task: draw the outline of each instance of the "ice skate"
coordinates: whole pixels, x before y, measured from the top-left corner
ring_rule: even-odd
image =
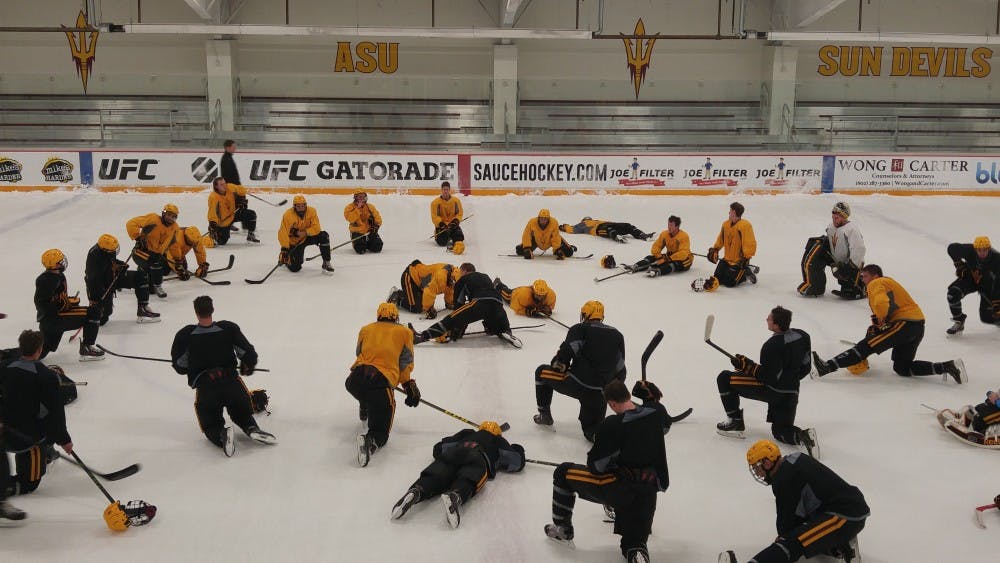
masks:
[[[373,440],[366,434],[359,434],[357,437],[357,444],[358,452],[357,452],[359,467],[366,467],[377,448]]]
[[[552,428],[554,421],[549,408],[542,408],[540,407],[537,414],[533,416],[533,420],[536,424]]]
[[[497,335],[500,339],[508,343],[514,347],[520,349],[523,345],[521,341],[515,336],[509,332],[502,332]]]
[[[808,454],[817,460],[820,459],[820,450],[816,432],[814,428],[808,428],[800,430],[798,437],[800,444],[806,447]]]
[[[832,361],[825,361],[821,359],[817,352],[813,352],[813,362],[819,377],[821,377],[833,372],[836,371],[837,367]]]
[[[224,428],[221,433],[222,446],[223,452],[226,457],[232,457],[235,453],[236,447],[233,427],[229,426]]]
[[[460,512],[460,507],[462,503],[461,497],[457,491],[450,491],[441,495],[441,499],[445,510],[447,520],[452,529],[459,527],[461,519]]]
[[[88,361],[99,361],[105,359],[105,352],[94,345],[85,344],[81,342],[79,349],[79,361],[83,362]]]
[[[0,519],[4,519],[14,521],[24,521],[27,517],[26,512],[15,507],[9,501],[5,500],[0,502]],[[2,454],[6,456],[6,453]]]
[[[574,535],[572,526],[562,526],[552,523],[545,525],[544,530],[547,537],[561,544],[571,548],[576,548],[573,539]]]
[[[965,384],[968,380],[968,376],[964,363],[960,358],[955,360],[950,360],[943,363],[944,372],[943,377],[944,381],[947,381],[949,376],[958,384]]]
[[[419,503],[422,499],[422,493],[420,489],[416,487],[411,487],[397,503],[393,507],[391,515],[392,519],[400,519],[414,504]]]
[[[247,433],[250,438],[255,441],[262,444],[271,445],[277,444],[277,439],[273,434],[263,431],[257,427],[252,427]]]
[[[627,550],[629,551],[626,554],[626,559],[627,563],[649,563],[649,555],[646,549],[642,548],[635,548]]]
[[[151,286],[151,290],[155,293],[157,297],[162,299],[167,297],[167,294],[160,284],[156,284]]]
[[[149,309],[148,304],[140,304],[137,308],[137,314],[136,322],[140,324],[151,323],[156,323],[161,321],[160,314]]]
[[[728,551],[721,552],[718,557],[718,563],[737,563],[736,554],[731,550],[726,550]]]
[[[247,244],[260,244],[261,242],[256,236],[254,231],[249,231],[247,232],[247,236],[246,238]]]
[[[717,424],[717,433],[723,436],[744,439],[746,438],[745,429],[746,431],[744,420],[741,418],[734,418],[730,417],[725,421]]]
[[[324,260],[321,267],[324,274],[330,275],[334,272],[334,268],[329,260]]]

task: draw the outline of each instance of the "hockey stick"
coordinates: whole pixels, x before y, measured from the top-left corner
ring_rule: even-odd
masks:
[[[480,426],[480,424],[434,404],[420,397],[419,402],[431,408],[476,428]],[[505,422],[500,425],[501,431],[506,431],[510,429],[509,423]],[[401,394],[406,395],[406,391],[399,387],[394,387],[393,389]]]
[[[89,382],[85,381],[76,381],[78,382],[66,383],[62,382],[61,381],[60,386],[68,387],[79,386],[87,386]]]
[[[593,258],[594,254],[593,253],[583,256],[579,256],[575,255],[562,257],[565,259],[588,260]],[[523,258],[523,256],[519,254],[498,254],[498,257],[512,257]],[[544,251],[543,254],[534,255],[535,259],[544,255]]]
[[[123,479],[135,474],[141,470],[141,465],[137,463],[112,472],[104,473],[91,469],[90,470],[93,474],[107,481],[115,481]],[[76,460],[60,452],[57,452],[60,458],[79,467],[82,467]]]
[[[635,273],[631,270],[625,270],[608,276],[602,277],[595,277],[594,280],[595,283],[599,283],[606,280],[627,274]]]
[[[541,314],[542,317],[552,321],[563,327],[567,329],[570,329],[571,327],[549,315],[547,315],[543,313],[544,314]]]
[[[116,353],[97,343],[95,346],[110,355],[123,358],[130,359],[159,362],[172,363],[172,360],[168,359],[140,356],[122,354]],[[258,368],[254,367],[254,372],[270,372],[270,370],[265,368]]]
[[[258,280],[245,279],[245,282],[249,284],[261,284],[265,282],[283,263],[279,259],[278,263],[262,278]],[[288,251],[289,256],[294,251],[300,246],[305,243],[305,239],[299,243]]]
[[[664,334],[662,330],[658,330],[653,337],[647,346],[641,357],[641,379],[644,383],[646,380],[646,369],[647,363],[652,354],[663,338]]]
[[[424,240],[428,240],[433,239],[450,228],[451,227],[447,226],[445,228],[437,231],[432,235]],[[475,216],[471,214],[459,221],[459,225],[460,224],[469,219]]]
[[[125,527],[145,525],[155,517],[156,507],[143,501],[128,501],[124,506],[111,496],[107,490],[97,479],[95,475],[90,469],[80,458],[73,449],[70,453],[77,464],[90,478],[110,503],[116,507],[118,512],[126,519],[121,524]],[[112,526],[112,521],[107,518],[108,511],[112,506],[105,510],[105,521],[112,530],[121,531],[121,529]]]
[[[976,507],[974,515],[977,526],[982,529],[986,529],[986,527],[982,520],[982,513],[987,510],[1000,508],[997,503]]]
[[[234,265],[235,257],[232,253],[229,256],[228,264],[226,266],[218,268],[208,270],[208,273],[214,273],[231,269]],[[177,279],[179,278],[175,275],[176,276],[164,277],[164,281]]]
[[[754,274],[758,274],[760,271],[760,267],[756,265],[750,264],[748,262],[743,266],[750,270]],[[707,259],[708,255],[691,252],[692,255],[702,257]]]
[[[549,466],[553,467],[557,467],[561,464],[542,460],[530,459],[526,458],[525,461],[526,463],[530,463],[538,465]]]
[[[710,338],[715,319],[714,314],[709,314],[706,319],[704,339],[706,343],[731,359],[735,359],[735,357],[719,346],[712,342]]]
[[[537,328],[545,326],[544,324],[538,324],[536,325],[528,325],[512,327],[511,326],[510,330],[527,329]],[[476,335],[481,334],[486,334],[485,330],[478,331],[468,332],[463,335],[464,336]]]
[[[331,253],[334,250],[352,243],[362,238],[368,237],[370,233],[366,233],[361,235],[360,235],[330,248]],[[320,257],[322,253],[306,258],[306,261],[310,261]]]
[[[288,199],[283,199],[279,202],[277,204],[265,199],[258,196],[248,190],[247,195],[274,207],[280,207],[288,203]]]
[[[231,281],[227,280],[216,281],[212,281],[202,277],[197,276],[192,272],[185,270],[189,277],[192,277],[210,285],[217,286],[231,285]],[[178,278],[171,278],[174,279],[180,279]]]

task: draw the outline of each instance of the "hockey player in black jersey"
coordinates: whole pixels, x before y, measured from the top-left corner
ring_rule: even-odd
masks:
[[[616,329],[604,323],[604,305],[599,301],[587,301],[581,309],[580,322],[571,327],[551,362],[537,367],[535,374],[535,390],[538,413],[534,417],[534,423],[550,427],[554,422],[551,412],[553,391],[577,399],[580,405],[578,418],[585,437],[592,442],[597,426],[605,416],[607,406],[602,393],[604,386],[615,379],[624,381],[626,375],[624,341],[622,334]]]
[[[34,300],[40,330],[44,336],[44,344],[40,358],[45,358],[48,353],[57,351],[63,332],[82,328],[83,336],[79,349],[80,361],[104,360],[104,352],[95,346],[100,324],[100,313],[97,309],[81,306],[79,297],[68,295],[67,283],[64,273],[69,263],[60,249],[49,249],[42,254],[41,261],[46,270],[36,278]]]
[[[647,240],[653,237],[656,233],[646,233],[629,223],[597,220],[585,215],[576,225],[564,224],[559,225],[559,231],[574,234],[586,234],[609,239],[623,243],[627,242],[626,235],[639,240]]]
[[[494,421],[485,421],[475,430],[468,428],[441,440],[432,448],[434,461],[423,470],[418,478],[392,509],[392,519],[400,519],[413,505],[440,494],[447,520],[453,529],[460,525],[460,507],[478,493],[499,471],[518,472],[524,468],[525,462],[524,448],[518,444],[511,444],[502,436],[499,424]]]
[[[223,407],[227,410],[232,422],[238,426],[253,440],[265,444],[276,444],[275,436],[261,430],[254,419],[251,394],[240,377],[252,375],[258,360],[256,351],[235,323],[223,320],[213,321],[214,306],[210,296],[200,296],[193,301],[198,324],[186,326],[176,333],[171,349],[172,366],[177,373],[186,375],[189,386],[196,390],[195,409],[200,427],[208,440],[222,449],[228,458],[235,453],[234,433],[231,426],[226,426],[222,415]]]
[[[656,494],[667,490],[669,482],[661,415],[655,410],[636,406],[623,382],[614,380],[602,390],[607,404],[616,413],[604,419],[597,428],[593,447],[588,452],[586,465],[564,462],[556,468],[553,475],[552,523],[545,526],[544,531],[549,538],[564,543],[570,543],[574,536],[572,518],[576,497],[610,506],[616,514],[614,532],[621,536],[621,553],[629,563],[649,563],[649,555],[646,545],[656,508]]]
[[[870,511],[860,490],[848,483],[828,467],[809,456],[798,452],[783,456],[775,443],[762,439],[748,449],[747,458],[751,473],[758,482],[771,487],[775,498],[777,538],[751,560],[757,563],[788,563],[822,554],[841,558],[848,562],[857,558],[857,535],[863,528]],[[737,561],[733,551],[720,553],[719,562],[733,563]]]
[[[1000,253],[993,249],[989,237],[981,236],[976,238],[972,244],[953,243],[948,246],[947,251],[955,266],[957,279],[948,286],[947,299],[954,324],[946,332],[951,335],[963,332],[967,315],[962,312],[961,299],[972,293],[978,293],[980,297],[979,314],[981,322],[1000,326]]]
[[[481,320],[487,334],[495,335],[519,349],[522,345],[519,339],[512,334],[502,298],[488,275],[477,271],[472,263],[463,263],[459,269],[460,278],[454,283],[455,308],[451,313],[427,329],[418,332],[410,325],[414,332],[414,343],[418,344],[435,338],[442,342],[458,340],[463,336],[469,324]]]
[[[117,238],[109,234],[102,234],[96,243],[88,252],[85,271],[85,279],[90,308],[98,311],[101,326],[106,324],[114,310],[114,299],[118,289],[134,288],[137,302],[136,323],[151,323],[160,321],[160,315],[149,309],[149,278],[145,270],[128,271],[128,263],[118,259],[119,245]]]
[[[766,319],[767,327],[774,335],[765,342],[760,351],[760,364],[739,353],[731,360],[735,371],[722,371],[716,379],[723,407],[729,418],[717,425],[717,432],[723,436],[745,438],[745,426],[739,397],[765,402],[768,406],[767,421],[771,423],[774,438],[786,444],[805,446],[811,455],[819,458],[815,429],[802,429],[794,425],[798,401],[800,382],[811,370],[811,339],[804,330],[790,327],[792,315],[790,310],[778,306],[771,310]]]

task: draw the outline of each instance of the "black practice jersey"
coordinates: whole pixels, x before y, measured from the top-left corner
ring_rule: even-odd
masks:
[[[220,369],[236,373],[237,358],[245,363],[256,365],[258,358],[254,348],[242,333],[237,324],[223,320],[206,327],[198,325],[189,325],[181,329],[175,336],[171,350],[172,366],[178,373],[187,375],[189,385],[193,388],[197,386],[200,377],[206,370]]]
[[[761,349],[759,367],[752,375],[769,389],[781,393],[798,393],[800,379],[809,374],[811,367],[811,338],[805,331],[791,327],[787,332],[775,334],[765,342]]]
[[[497,436],[485,430],[474,430],[470,428],[464,429],[453,435],[442,439],[434,446],[433,455],[437,460],[442,453],[453,447],[477,447],[484,457],[487,463],[489,477],[493,479],[498,471],[515,472],[522,470],[525,463],[524,447],[518,444],[511,445],[503,436]]]
[[[849,484],[825,465],[810,456],[797,452],[784,457],[773,478],[771,485],[776,504],[776,528],[779,535],[784,534],[801,524],[810,520],[820,513],[827,513],[840,516],[850,521],[859,521],[868,517],[870,511],[860,490],[856,487]]]
[[[502,303],[502,299],[500,294],[493,285],[492,280],[485,274],[481,272],[472,272],[463,274],[461,278],[455,283],[454,288],[455,302],[458,306],[474,299],[492,299]]]
[[[18,359],[9,363],[0,370],[0,386],[3,406],[0,410],[3,414],[3,423],[16,430],[24,437],[11,433],[7,433],[8,443],[21,448],[33,445],[26,442],[26,437],[36,441],[44,436],[55,443],[60,444],[71,442],[67,427],[63,400],[60,390],[60,377],[40,361]]]
[[[574,325],[570,328],[564,341],[560,346],[556,356],[562,362],[570,366],[570,372],[585,384],[602,387],[616,377],[624,381],[626,375],[624,337],[618,330],[601,322],[588,321]]]
[[[600,424],[596,432],[593,446],[588,453],[587,462],[588,469],[595,473],[613,473],[626,480],[645,480],[645,476],[652,472],[658,490],[665,491],[669,485],[669,479],[665,448],[662,416],[657,410],[644,407],[636,407],[635,409],[606,417]]]

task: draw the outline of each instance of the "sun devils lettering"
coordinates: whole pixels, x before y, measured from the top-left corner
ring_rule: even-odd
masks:
[[[93,61],[96,60],[96,49],[99,32],[95,31],[89,33],[89,39],[86,32],[81,31],[77,34],[72,31],[65,31],[66,35],[70,44],[72,58],[75,63],[78,74],[81,78],[85,94],[87,90],[88,80]],[[83,11],[80,11],[77,19],[75,28],[68,28],[61,26],[65,29],[82,29],[88,26],[87,18]]]
[[[622,39],[625,44],[627,64],[631,74],[631,80],[634,86],[636,99],[638,99],[639,91],[645,77],[646,72],[649,67],[655,39],[645,39],[637,38],[633,49],[632,40],[623,36]],[[645,29],[641,17],[637,22],[633,33],[638,36],[645,35]]]

